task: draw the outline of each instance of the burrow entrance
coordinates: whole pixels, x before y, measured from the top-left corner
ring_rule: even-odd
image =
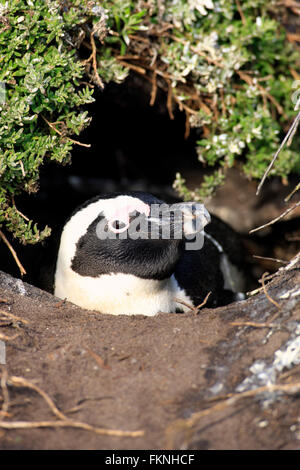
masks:
[[[151,91],[147,83],[138,77],[130,76],[122,85],[108,84],[104,91],[95,91],[96,101],[87,108],[92,118],[91,124],[79,137],[79,141],[91,144],[90,148],[75,146],[72,152],[72,164],[64,166],[48,162],[42,166],[40,176],[40,190],[34,195],[22,194],[16,201],[18,208],[42,228],[46,225],[52,227],[52,235],[45,243],[35,246],[23,246],[14,241],[14,246],[27,273],[23,280],[46,290],[51,289],[60,232],[66,219],[77,205],[100,193],[124,190],[140,190],[149,192],[167,201],[175,200],[177,196],[172,186],[177,170],[183,175],[191,188],[197,187],[209,169],[203,167],[197,159],[195,144],[201,135],[199,130],[191,129],[189,136],[185,139],[185,113],[174,110],[174,119],[169,118],[164,93],[158,93],[155,104],[149,105]],[[249,230],[269,221],[285,211],[284,198],[296,186],[297,178],[292,176],[288,185],[284,186],[278,177],[267,182],[261,196],[255,196],[257,182],[247,180],[242,174],[241,168],[235,167],[229,173],[226,183],[207,204],[208,209],[220,217],[240,233],[246,248],[245,269],[249,274],[249,291],[259,286],[258,280],[265,271],[274,272],[300,250],[300,212],[294,211],[291,219],[278,223],[251,236]],[[0,244],[0,270],[20,278],[19,270],[6,247]],[[265,258],[275,258],[276,261]]]

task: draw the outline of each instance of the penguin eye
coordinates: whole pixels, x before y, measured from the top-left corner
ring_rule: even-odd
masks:
[[[123,222],[119,220],[114,220],[111,225],[114,228],[112,229],[121,230],[124,228],[125,228],[126,224]]]
[[[143,217],[145,217],[145,215],[137,211],[133,211],[135,212],[129,216],[129,224],[130,224],[134,221],[142,216]],[[136,223],[138,224],[135,224],[134,228],[136,232],[140,232],[141,230],[141,228],[140,223]]]

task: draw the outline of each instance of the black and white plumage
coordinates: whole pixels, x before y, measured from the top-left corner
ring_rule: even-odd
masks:
[[[57,297],[68,300],[84,308],[111,314],[140,314],[152,316],[159,312],[187,311],[189,309],[176,301],[178,299],[190,305],[196,306],[201,303],[207,294],[212,292],[206,306],[216,306],[228,303],[236,298],[236,292],[242,290],[239,273],[234,265],[240,262],[241,253],[235,233],[225,224],[214,217],[206,228],[204,246],[199,250],[187,250],[185,240],[170,236],[169,240],[161,237],[161,230],[158,239],[146,238],[131,239],[130,237],[123,238],[117,233],[124,232],[132,221],[130,213],[134,210],[144,221],[161,226],[162,221],[151,218],[148,208],[154,204],[160,204],[164,202],[149,194],[141,192],[127,192],[102,195],[88,201],[77,209],[65,224],[61,237],[56,269],[54,293]],[[107,231],[112,230],[117,234],[114,239],[108,238],[101,239],[97,233],[98,223],[105,224]],[[189,219],[182,232],[190,235],[193,230],[193,221]],[[205,209],[202,215],[203,225],[210,221],[209,215]],[[119,225],[115,227],[111,222],[119,218]],[[178,208],[184,207],[182,203]]]

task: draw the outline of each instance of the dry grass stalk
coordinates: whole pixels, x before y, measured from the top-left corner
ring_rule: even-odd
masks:
[[[8,378],[5,374],[3,380],[3,371],[1,377],[1,387],[2,385],[2,379],[5,383],[4,388],[7,384],[16,387],[25,387],[36,391],[45,401],[53,413],[58,419],[58,421],[49,420],[37,421],[12,421],[0,420],[0,428],[9,430],[16,429],[24,429],[47,428],[49,427],[54,428],[63,428],[61,427],[77,428],[103,435],[119,437],[140,437],[144,435],[144,431],[140,430],[136,431],[126,431],[115,429],[109,429],[101,428],[82,422],[70,419],[66,416],[58,409],[49,395],[36,385],[24,378],[12,376]],[[8,408],[7,397],[5,401],[5,408]]]
[[[25,429],[48,428],[78,428],[84,430],[93,432],[97,434],[116,437],[140,437],[144,435],[144,431],[124,431],[120,430],[112,429],[99,428],[85,423],[73,420],[46,421],[38,421],[34,422],[22,421],[8,421],[0,420],[0,428],[9,430],[18,429]]]
[[[269,301],[279,309],[281,308],[277,301],[276,301],[268,294],[265,283],[265,277],[270,273],[264,273],[261,279],[263,291],[264,291],[265,295]]]
[[[5,244],[6,244],[10,251],[20,271],[21,275],[22,276],[26,274],[26,271],[22,265],[16,253],[16,252],[4,234],[0,229],[0,236]]]
[[[29,322],[28,321],[21,318],[3,310],[0,310],[0,318],[2,314],[6,318],[8,318],[14,321],[15,322],[17,322],[25,324],[29,324]],[[0,319],[1,321],[1,317]]]
[[[300,393],[300,381],[295,383],[287,384],[278,384],[262,386],[252,390],[248,390],[244,392],[234,394],[229,398],[222,401],[213,406],[200,411],[193,414],[190,418],[177,420],[166,428],[167,445],[167,449],[173,449],[174,447],[173,443],[178,433],[183,432],[186,439],[189,439],[195,431],[196,426],[198,426],[201,420],[205,417],[233,406],[238,402],[244,399],[252,398],[262,393],[279,391],[280,392],[292,395]]]
[[[286,143],[290,143],[297,129],[300,119],[300,113],[299,111],[288,131],[286,135],[274,156],[271,162],[265,172],[258,186],[256,193],[258,195],[265,181],[275,162],[280,152]]]
[[[89,348],[85,348],[87,352],[97,363],[101,367],[105,369],[111,370],[110,366],[97,354]]]
[[[50,397],[40,388],[26,379],[25,378],[13,376],[9,378],[9,384],[15,387],[23,387],[31,389],[37,392],[43,398],[50,408],[55,416],[60,419],[63,420],[68,420],[68,418],[62,413],[58,409]]]
[[[104,85],[98,73],[97,66],[97,57],[96,55],[97,51],[94,38],[94,33],[91,33],[90,38],[92,49],[92,55],[91,53],[93,69],[94,73],[94,77],[96,82],[99,87],[103,89],[104,87]]]
[[[249,321],[244,321],[246,322],[241,321],[238,321],[234,322],[229,323],[234,326],[248,326],[258,328],[272,328],[277,326],[279,326],[273,323],[261,323]]]
[[[190,312],[192,312],[196,314],[198,314],[200,309],[201,308],[207,303],[208,299],[211,294],[211,292],[209,292],[204,299],[202,303],[195,307],[193,305],[186,303],[188,302],[183,301],[180,299],[174,298],[174,300],[178,303],[183,305],[189,308],[190,310]]]
[[[2,368],[1,380],[0,383],[2,391],[3,401],[2,407],[0,413],[0,418],[6,417],[8,413],[9,405],[9,395],[7,387],[7,375],[8,377],[7,370],[7,369],[4,365]]]
[[[77,145],[89,148],[91,147],[91,144],[88,144],[82,143],[64,135],[63,134],[63,133],[58,130],[53,123],[49,122],[43,115],[41,115],[42,119],[48,124],[50,128],[54,130],[54,131],[62,137]]]
[[[0,334],[0,340],[9,342],[10,341],[14,340],[15,339],[19,336],[20,336],[20,333],[16,333],[15,335],[9,336],[5,335],[1,333]]]
[[[267,227],[275,223],[283,218],[289,213],[299,206],[300,205],[300,201],[299,201],[285,211],[279,216],[267,223],[256,228],[251,230],[249,233],[251,234],[257,231]]]

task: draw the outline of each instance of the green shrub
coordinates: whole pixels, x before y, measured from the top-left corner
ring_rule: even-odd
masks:
[[[63,164],[69,162],[74,139],[91,121],[87,113],[81,107],[93,101],[93,90],[86,82],[100,86],[113,80],[118,83],[123,82],[130,70],[143,76],[152,83],[151,104],[155,103],[157,87],[163,89],[167,95],[166,105],[172,119],[174,105],[186,113],[186,136],[190,127],[199,129],[197,151],[200,162],[214,169],[214,174],[205,177],[203,185],[195,191],[189,191],[182,176],[178,174],[174,186],[185,199],[200,200],[210,195],[226,176],[226,170],[239,161],[248,177],[261,178],[281,139],[281,131],[294,115],[292,100],[293,69],[297,67],[298,55],[286,40],[284,31],[273,17],[277,2],[260,0],[182,0],[148,1],[110,0],[97,1],[79,0],[12,0],[0,2],[0,94],[0,198],[0,223],[23,243],[35,243],[44,239],[50,232],[48,226],[41,231],[17,210],[13,198],[23,191],[31,193],[38,190],[39,169],[43,162],[53,160]],[[285,147],[270,173],[286,179],[291,172],[300,170],[299,152]],[[85,51],[87,60],[79,59],[78,50]]]

